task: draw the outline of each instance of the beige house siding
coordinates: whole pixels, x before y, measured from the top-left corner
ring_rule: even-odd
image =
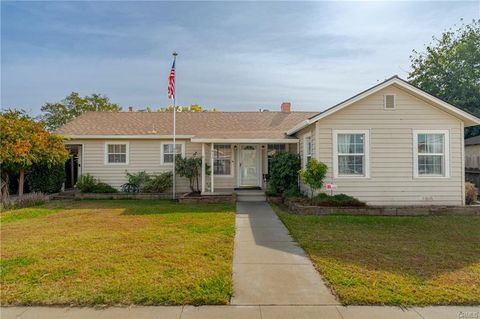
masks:
[[[134,173],[134,172],[145,171],[148,173],[153,174],[172,170],[172,165],[161,165],[161,142],[173,142],[170,140],[135,139],[107,140],[97,139],[93,140],[87,139],[77,139],[73,140],[68,140],[66,144],[82,144],[81,166],[80,170],[82,174],[90,174],[101,181],[109,184],[118,189],[123,184],[127,182],[126,171]],[[128,164],[122,165],[113,165],[105,164],[105,144],[107,143],[124,142],[128,142],[129,148],[129,159]],[[233,151],[231,175],[227,176],[214,176],[214,186],[215,190],[224,189],[230,189],[237,186],[237,149],[233,147],[237,145],[235,143],[232,147]],[[196,152],[198,156],[202,156],[202,143],[193,143],[186,140],[177,140],[178,143],[185,143],[185,156],[191,156]],[[267,158],[267,144],[258,144],[262,158],[262,174],[266,174],[268,165]],[[180,193],[189,191],[188,179],[177,177],[177,189]],[[211,143],[205,143],[205,159],[207,164],[211,166]],[[205,182],[206,191],[211,190],[211,176],[207,174]],[[296,151],[296,146],[293,144],[288,146],[289,150]]]
[[[119,189],[121,185],[127,182],[126,171],[133,172],[145,171],[152,174],[169,171],[172,169],[170,165],[161,165],[161,158],[160,154],[161,146],[161,142],[170,142],[167,140],[123,140],[68,140],[65,144],[82,144],[82,164],[81,171],[83,175],[88,173],[97,178],[101,181],[109,184],[114,187]],[[105,142],[113,143],[118,142],[128,142],[129,146],[129,163],[124,165],[113,165],[105,164]],[[185,142],[185,154],[190,157],[194,152],[198,152],[201,156],[201,145],[179,140],[178,142]],[[177,178],[177,187],[180,192],[188,191],[189,187],[188,180],[181,178]]]
[[[326,182],[332,182],[338,186],[337,192],[345,193],[356,197],[372,205],[425,205],[429,204],[448,205],[461,205],[463,201],[463,187],[462,150],[463,140],[462,121],[436,108],[398,88],[390,86],[331,115],[318,121],[301,131],[298,136],[302,141],[304,134],[309,130],[314,132],[316,143],[316,158],[330,166]],[[370,136],[370,178],[333,178],[333,130],[369,130]],[[414,178],[413,130],[448,130],[450,141],[450,178]],[[384,110],[383,105],[384,94],[396,94],[396,110]]]

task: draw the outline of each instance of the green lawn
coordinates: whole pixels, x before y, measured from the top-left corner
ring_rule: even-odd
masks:
[[[234,206],[230,204],[208,204],[200,205],[178,204],[169,201],[123,200],[94,200],[84,201],[55,202],[39,207],[0,213],[1,259],[1,304],[66,304],[71,305],[120,304],[227,304],[232,293],[231,269],[234,231]]]
[[[285,213],[284,207],[276,206],[274,208],[293,236],[306,251],[318,269],[344,304],[380,304],[403,305],[459,304],[480,304],[480,217],[454,216],[419,217],[342,216],[302,216]]]

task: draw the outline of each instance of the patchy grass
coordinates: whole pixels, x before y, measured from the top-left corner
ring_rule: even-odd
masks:
[[[5,212],[0,215],[1,257],[1,269],[0,278],[2,294],[1,305],[31,305],[35,304],[54,305],[141,304],[145,305],[162,304],[227,304],[232,293],[231,270],[234,230],[234,205],[210,204],[199,205],[179,204],[168,201],[118,200],[88,201],[55,202],[39,207]]]
[[[293,236],[307,252],[318,269],[330,284],[343,304],[388,304],[393,305],[480,304],[480,217],[467,216],[403,217],[358,216],[304,216],[289,214],[280,206],[273,206]]]

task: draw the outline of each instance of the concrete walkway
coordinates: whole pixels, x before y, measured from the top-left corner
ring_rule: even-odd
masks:
[[[237,202],[236,233],[234,249],[233,268],[234,295],[231,301],[231,305],[335,305],[339,303],[324,282],[303,250],[293,241],[286,228],[269,205],[265,202]]]
[[[192,306],[152,307],[113,307],[101,310],[92,308],[44,307],[4,307],[0,309],[0,319],[121,319],[125,318],[138,319],[439,319],[480,318],[480,306],[432,307],[403,309],[396,307],[368,306],[351,306],[347,307],[339,306],[208,306],[196,307]]]

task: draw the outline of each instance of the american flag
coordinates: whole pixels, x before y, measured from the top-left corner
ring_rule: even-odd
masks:
[[[175,61],[174,59],[172,66],[169,77],[168,86],[168,98],[170,99],[175,98]]]

